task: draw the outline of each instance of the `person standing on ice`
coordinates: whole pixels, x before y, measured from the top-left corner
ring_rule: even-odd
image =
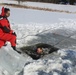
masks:
[[[2,11],[0,17],[0,48],[5,45],[5,44],[8,40],[11,44],[11,47],[16,51],[19,53],[20,52],[16,50],[16,34],[12,29],[11,31],[9,20],[7,19],[10,15],[10,10],[11,9],[2,7]]]

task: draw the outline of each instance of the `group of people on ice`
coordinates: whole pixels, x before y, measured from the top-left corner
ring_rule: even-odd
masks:
[[[9,15],[10,17],[10,9],[8,8],[4,8],[3,6],[1,11],[0,18],[0,48],[3,48],[1,47],[6,46],[6,43],[7,41],[11,43],[11,48],[12,46],[13,50],[17,51],[18,53],[22,53],[16,49],[16,38],[17,36],[15,32],[11,29],[9,20],[8,19]],[[26,48],[22,48],[22,52],[23,51],[26,53],[34,59],[36,59],[40,58],[41,55],[43,55],[51,53],[58,50],[58,48],[56,48],[50,45],[46,44],[38,44],[34,46],[28,46],[26,50]],[[26,51],[24,51],[24,50],[25,50]]]

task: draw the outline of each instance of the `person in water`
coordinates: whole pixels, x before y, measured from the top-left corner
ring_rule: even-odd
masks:
[[[22,47],[21,50],[26,53],[26,54],[30,56],[34,59],[36,60],[44,56],[45,55],[47,55],[54,52],[58,51],[58,48],[55,47],[48,44],[40,43],[32,46]]]

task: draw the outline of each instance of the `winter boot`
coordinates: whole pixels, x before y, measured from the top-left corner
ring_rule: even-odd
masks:
[[[14,50],[20,54],[21,54],[21,52],[17,50],[16,51],[16,46],[12,46],[13,50]]]

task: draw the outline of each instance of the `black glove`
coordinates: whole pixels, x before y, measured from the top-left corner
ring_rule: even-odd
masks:
[[[0,14],[0,18],[2,18],[2,16]]]
[[[13,34],[13,35],[17,36],[15,32],[11,34]]]

